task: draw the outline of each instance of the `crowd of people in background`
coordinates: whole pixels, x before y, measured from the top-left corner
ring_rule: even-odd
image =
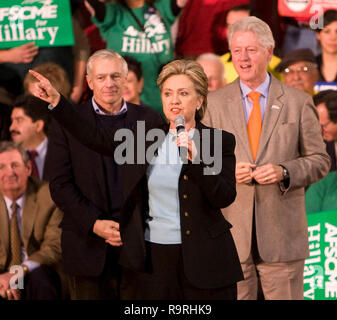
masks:
[[[204,1],[182,0],[70,0],[75,45],[63,47],[38,47],[34,42],[0,51],[0,299],[71,299],[75,300],[166,299],[303,299],[303,262],[308,253],[306,214],[337,209],[337,10],[324,11],[322,29],[311,30],[310,25],[279,16],[273,5],[278,1],[241,0]],[[216,177],[202,176],[199,171],[184,164],[162,167],[155,161],[150,163],[149,169],[119,165],[114,157],[116,146],[109,143],[113,131],[122,128],[135,129],[135,124],[142,119],[152,128],[164,128],[168,151],[175,153],[176,144],[188,143],[188,161],[193,162],[191,150],[192,128],[204,129],[209,127],[224,130],[223,159],[227,164]],[[182,104],[186,109],[186,136],[173,140],[174,118]],[[25,291],[10,287],[10,267],[23,265]],[[256,138],[256,124],[251,123],[251,116],[259,118],[259,132]],[[166,156],[164,148],[158,148],[156,159]],[[175,109],[169,106],[169,98],[174,100]],[[243,111],[232,107],[243,104]],[[259,93],[256,99],[250,92]],[[12,222],[17,214],[19,222]],[[168,188],[163,181],[175,187]],[[288,283],[290,271],[293,279]],[[209,214],[205,218],[202,209]]]

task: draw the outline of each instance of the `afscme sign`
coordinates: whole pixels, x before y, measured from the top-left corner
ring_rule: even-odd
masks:
[[[0,48],[4,49],[18,46],[28,42],[35,42],[36,45],[41,47],[52,46],[62,46],[73,45],[74,41],[72,23],[72,18],[69,0],[0,0]]]
[[[337,0],[278,0],[278,11],[281,16],[293,17],[296,18],[307,19],[308,21],[314,16],[319,14],[319,15],[323,14],[325,10],[332,9],[337,9]]]
[[[308,231],[310,256],[305,260],[304,277],[304,300],[337,300],[337,211],[327,211],[325,212],[312,213],[307,214],[308,222]]]

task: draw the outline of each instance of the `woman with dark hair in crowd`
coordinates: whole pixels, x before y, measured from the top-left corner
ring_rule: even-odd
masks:
[[[237,289],[236,283],[243,278],[240,264],[234,242],[230,231],[231,225],[223,216],[220,209],[229,205],[234,201],[236,194],[234,146],[235,140],[233,134],[204,126],[201,122],[207,106],[208,80],[202,68],[196,61],[175,60],[162,68],[157,82],[160,89],[163,109],[167,122],[150,123],[145,121],[146,132],[141,143],[139,128],[133,128],[135,146],[128,145],[128,149],[133,148],[138,160],[139,149],[144,142],[147,158],[142,162],[124,164],[122,168],[123,202],[121,209],[120,232],[122,243],[120,262],[123,267],[123,277],[121,285],[121,296],[125,299],[192,299],[196,300],[223,299],[236,299]],[[39,79],[39,92],[37,96],[55,107],[51,113],[59,122],[85,145],[105,154],[114,156],[121,143],[113,140],[117,130],[107,131],[98,127],[96,123],[86,123],[67,100],[55,90],[47,79],[33,71],[33,75]],[[155,132],[160,136],[157,149],[153,148],[153,141],[144,141],[144,137],[154,133],[153,129],[162,129]],[[181,133],[176,128],[178,115],[185,120],[184,129]],[[208,165],[205,155],[207,149],[214,156],[213,163]],[[186,149],[188,162],[181,159],[182,147]],[[112,245],[120,244],[120,239],[106,241]]]
[[[317,57],[318,69],[320,73],[320,81],[331,82],[337,82],[337,10],[327,10],[323,16],[323,29],[317,29],[317,38],[321,45],[322,53]]]
[[[125,101],[130,102],[134,104],[145,106],[142,102],[140,98],[143,88],[144,84],[144,80],[143,75],[141,64],[140,62],[133,58],[128,56],[124,56],[125,61],[126,61],[128,66],[128,70],[123,97]]]
[[[156,80],[162,66],[173,59],[173,47],[170,29],[187,0],[122,0],[110,2],[94,0],[88,0],[84,2],[93,18],[92,19],[99,29],[102,37],[107,42],[107,49],[111,49],[121,54],[130,56],[141,62],[142,66],[144,81],[144,86],[141,97],[142,102],[161,112],[160,95],[158,88],[156,84]]]

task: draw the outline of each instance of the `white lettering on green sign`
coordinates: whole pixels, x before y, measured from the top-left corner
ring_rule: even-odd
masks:
[[[324,266],[325,270],[325,273],[328,277],[328,281],[325,282],[325,298],[337,298],[337,253],[337,228],[329,223],[325,223],[325,227],[327,231],[325,235],[325,240],[328,244],[324,251],[326,258]]]
[[[49,35],[50,39],[49,44],[53,46],[59,27],[57,26],[51,27],[29,28],[24,30],[22,22],[17,24],[13,23],[9,25],[0,25],[0,41],[4,41],[8,42],[13,41],[22,41],[29,40],[27,41],[45,40]]]
[[[19,46],[28,42],[34,42],[39,47],[62,46],[69,46],[74,44],[74,41],[70,0],[5,0],[0,0],[0,49],[7,49]]]
[[[3,21],[6,16],[10,21],[25,20],[34,20],[39,17],[42,19],[53,19],[57,18],[57,11],[58,5],[45,5],[40,8],[33,6],[25,6],[23,7],[19,6],[15,6],[8,8],[0,8],[0,21]]]
[[[321,260],[320,256],[321,252],[320,248],[319,250],[320,244],[320,224],[317,224],[308,228],[309,240],[310,246],[309,244],[310,256],[311,258],[306,260],[306,264],[308,264],[319,263]]]
[[[128,53],[154,53],[167,52],[170,46],[170,43],[168,39],[166,39],[156,42],[151,42],[151,40],[144,38],[138,39],[140,38],[124,37],[123,36],[123,41],[122,52]]]
[[[321,239],[321,224],[320,223],[308,227],[308,234],[310,258],[305,260],[304,275],[304,287],[309,289],[304,290],[304,298],[315,300],[315,289],[323,287],[323,271],[320,265],[316,264],[321,262],[320,237]]]

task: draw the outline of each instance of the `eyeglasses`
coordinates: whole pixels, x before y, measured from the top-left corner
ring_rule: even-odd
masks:
[[[283,70],[283,73],[286,75],[292,75],[296,73],[302,74],[306,74],[314,68],[316,68],[313,66],[304,66],[293,69],[288,68],[288,67]]]

